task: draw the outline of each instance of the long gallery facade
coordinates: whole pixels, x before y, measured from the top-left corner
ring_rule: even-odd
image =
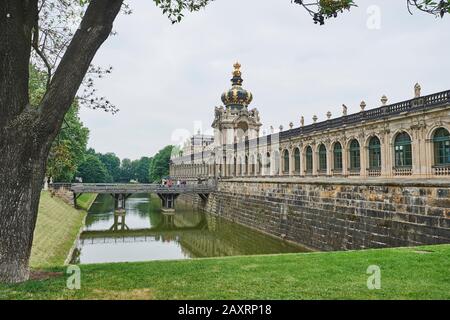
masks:
[[[300,126],[295,128],[292,122],[287,129],[277,128],[276,133],[272,128],[268,134],[262,134],[259,112],[256,108],[249,109],[253,95],[242,87],[241,66],[235,63],[231,89],[222,94],[223,106],[215,108],[213,125],[214,137],[198,134],[190,138],[181,151],[171,157],[170,175],[176,179],[194,180],[200,178],[271,177],[336,177],[352,179],[359,178],[437,178],[450,177],[450,90],[429,95],[422,96],[420,84],[415,84],[414,98],[390,105],[386,96],[381,97],[380,107],[367,110],[365,102],[361,102],[359,113],[347,114],[347,107],[343,104],[341,117],[332,118],[331,112],[327,112],[327,120],[319,122],[314,115],[312,124],[304,126],[304,117],[300,118]]]
[[[290,124],[288,129],[278,128],[276,132],[263,133],[257,108],[248,109],[254,96],[243,88],[240,66],[237,62],[233,73],[232,88],[221,95],[224,106],[216,107],[212,126],[214,130],[214,136],[194,135],[188,140],[181,151],[173,155],[170,169],[172,177],[194,182],[201,178],[217,180],[216,189],[206,200],[195,197],[180,197],[203,210],[277,237],[319,250],[340,250],[450,243],[450,91],[423,96],[419,85],[415,85],[413,98],[399,103],[390,104],[384,95],[378,108],[367,110],[363,101],[357,114],[348,114],[344,105],[341,116],[334,119],[329,111],[326,121],[318,122],[315,115],[312,124],[306,126],[302,116],[299,127]]]

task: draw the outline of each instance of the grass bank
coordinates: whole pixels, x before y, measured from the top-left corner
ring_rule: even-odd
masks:
[[[294,254],[203,259],[182,261],[161,261],[141,263],[129,263],[81,265],[81,290],[66,290],[66,275],[42,281],[30,281],[24,284],[7,286],[0,285],[3,298],[20,299],[450,299],[450,245],[341,252]],[[367,289],[367,267],[374,264],[381,268],[381,290],[371,290]],[[64,271],[61,267],[52,271]]]
[[[88,193],[84,193],[77,199],[77,203],[78,207],[82,209],[87,211],[95,200],[97,196],[97,194]]]
[[[34,234],[30,265],[33,269],[40,268],[46,268],[56,266],[62,266],[70,250],[83,223],[86,212],[75,209],[56,196],[52,197],[49,192],[42,192],[40,202],[37,222]]]

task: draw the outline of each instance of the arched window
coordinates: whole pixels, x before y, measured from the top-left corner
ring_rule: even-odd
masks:
[[[258,154],[257,159],[257,168],[258,172],[257,173],[261,175],[262,173],[263,164],[262,163],[262,158],[260,154]]]
[[[408,133],[402,132],[397,135],[395,141],[394,145],[395,159],[395,167],[412,167],[412,156],[411,139]]]
[[[342,156],[342,147],[340,143],[338,142],[336,143],[335,144],[333,150],[334,164],[334,168],[333,168],[335,172],[341,172],[343,167]]]
[[[300,152],[299,148],[295,148],[294,153],[294,163],[295,169],[294,167],[295,173],[300,173]]]
[[[265,175],[270,175],[271,160],[271,156],[269,152],[267,152],[266,155],[265,171]]]
[[[228,169],[227,158],[225,157],[224,156],[221,170],[221,175],[224,176],[228,176]]]
[[[325,172],[327,169],[327,151],[325,145],[321,144],[319,147],[319,170],[323,172]]]
[[[449,131],[444,128],[440,128],[435,131],[433,136],[434,154],[434,159],[435,165],[450,165],[450,136]]]
[[[270,173],[270,174],[279,175],[280,173],[281,166],[280,165],[281,160],[280,157],[280,152],[276,151],[274,151],[273,154],[273,162],[272,160],[273,167],[271,172]]]
[[[381,145],[380,141],[378,137],[375,136],[370,139],[369,144],[369,168],[372,169],[377,169],[381,168]]]
[[[290,167],[289,158],[289,154],[288,150],[284,150],[283,155],[283,173],[285,173],[289,174],[289,165]]]
[[[242,167],[243,167],[242,163],[242,159],[240,156],[238,159],[238,163],[237,167],[236,176],[241,176],[242,174]]]
[[[350,146],[350,169],[353,170],[360,170],[361,165],[360,164],[360,146],[359,142],[355,139],[351,141]]]
[[[252,156],[251,154],[250,159],[249,165],[250,165],[248,170],[250,175],[254,175],[255,173],[255,158],[253,154]]]
[[[312,173],[313,169],[313,154],[311,146],[308,146],[306,149],[306,169],[307,173]]]
[[[248,174],[249,166],[249,160],[248,156],[245,156],[245,162],[243,170],[243,175],[247,175]]]

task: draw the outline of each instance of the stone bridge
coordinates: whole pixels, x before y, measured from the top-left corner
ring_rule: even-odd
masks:
[[[107,194],[111,194],[115,200],[115,210],[124,210],[126,199],[133,194],[142,193],[157,194],[160,199],[161,198],[163,211],[168,212],[173,212],[175,208],[175,199],[181,194],[197,194],[204,200],[208,199],[209,194],[216,190],[216,186],[213,184],[193,184],[168,186],[157,184],[87,184],[78,183],[67,186],[73,193],[74,204],[77,208],[77,198],[84,193]]]

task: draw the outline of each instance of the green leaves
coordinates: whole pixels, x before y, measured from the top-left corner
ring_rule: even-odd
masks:
[[[313,18],[314,23],[322,25],[324,24],[326,19],[332,18],[336,18],[338,14],[357,6],[354,0],[290,0],[295,3],[302,6]],[[406,0],[409,12],[412,14],[412,9],[414,8],[420,11],[443,18],[445,14],[450,14],[450,0]]]
[[[78,168],[77,176],[82,178],[84,183],[99,183],[110,182],[111,178],[105,166],[99,159],[97,155],[88,154],[85,159],[83,163],[82,162]]]
[[[79,107],[77,101],[75,101],[65,116],[61,129],[50,150],[47,163],[47,175],[53,178],[54,182],[71,182],[73,178],[78,166],[84,159],[89,133],[88,128],[84,127],[78,115],[79,111]],[[35,66],[30,63],[29,91],[30,103],[34,106],[38,106],[46,91],[46,74],[37,70]]]
[[[344,12],[344,10],[349,10],[357,4],[352,0],[311,0],[307,1],[301,0],[293,0],[293,2],[302,6],[313,18],[314,23],[322,25],[325,23],[325,19],[336,18],[338,14]]]
[[[169,175],[169,171],[170,159],[172,152],[173,146],[169,145],[164,148],[157,153],[152,159],[150,166],[149,174],[149,178],[150,182],[160,182],[162,178]]]
[[[158,7],[162,10],[163,14],[167,16],[172,23],[178,23],[182,20],[184,16],[186,11],[191,12],[199,11],[199,10],[207,5],[214,0],[153,0]]]
[[[407,0],[408,9],[411,14],[412,14],[411,8],[414,7],[418,9],[420,11],[424,12],[443,18],[445,14],[449,14],[450,12],[450,0],[442,0],[438,1],[428,0]]]

